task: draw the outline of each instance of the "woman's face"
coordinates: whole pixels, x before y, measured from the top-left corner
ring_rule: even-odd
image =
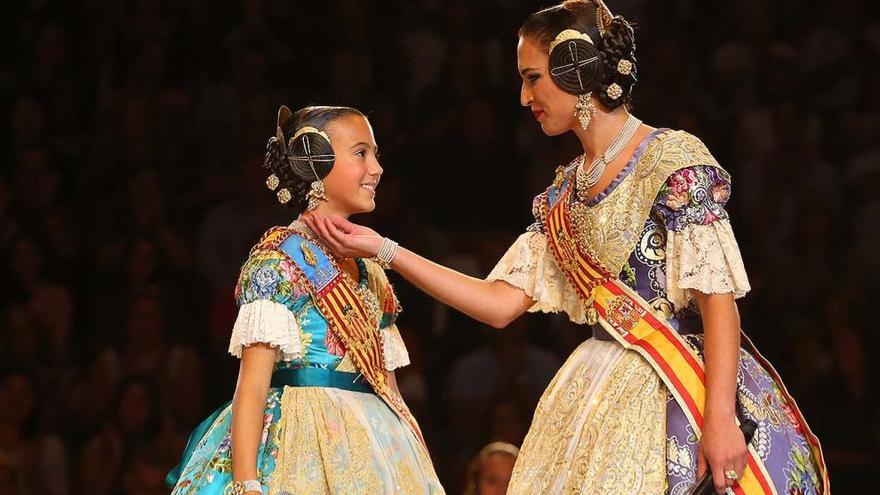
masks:
[[[370,125],[366,118],[356,115],[348,115],[334,121],[327,126],[335,156],[335,163],[329,174],[323,179],[325,186],[328,206],[336,213],[347,215],[372,211],[375,207],[375,193],[383,170],[378,161],[378,148]]]
[[[574,109],[577,102],[577,97],[560,90],[550,78],[548,66],[549,60],[547,49],[533,39],[526,37],[520,37],[517,49],[518,69],[523,81],[521,90],[520,101],[523,106],[529,107],[540,124],[544,133],[550,136],[558,135],[570,131],[575,123]]]
[[[515,460],[512,456],[504,453],[495,452],[491,454],[487,457],[480,470],[478,485],[478,491],[479,495],[502,495],[506,493],[513,469]]]

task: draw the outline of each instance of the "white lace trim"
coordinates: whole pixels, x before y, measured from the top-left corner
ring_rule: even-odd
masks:
[[[751,289],[736,240],[728,220],[720,220],[707,225],[688,225],[680,231],[669,231],[666,245],[667,277],[667,297],[676,309],[683,309],[693,298],[693,289],[708,294],[720,294],[733,293],[736,299],[742,297]]]
[[[382,342],[385,361],[385,366],[387,371],[392,371],[410,364],[410,358],[404,342],[396,325],[393,324],[381,330],[382,334]]]
[[[281,360],[288,361],[302,357],[301,329],[294,315],[285,305],[267,300],[256,300],[241,306],[233,329],[228,352],[237,358],[241,358],[242,348],[257,343],[264,343],[278,349],[278,355],[276,361]]]
[[[501,280],[522,290],[536,302],[528,312],[556,313],[564,311],[574,323],[586,323],[586,317],[583,305],[575,290],[568,282],[556,262],[550,249],[545,235],[538,232],[526,232],[517,239],[485,279],[490,281]]]

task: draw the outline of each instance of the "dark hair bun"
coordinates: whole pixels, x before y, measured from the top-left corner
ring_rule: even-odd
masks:
[[[308,203],[307,195],[314,181],[325,178],[334,166],[335,157],[326,129],[333,122],[345,116],[359,116],[365,118],[364,114],[355,108],[338,106],[309,106],[292,113],[288,107],[282,105],[279,110],[276,127],[276,134],[268,140],[265,157],[264,166],[271,174],[266,183],[267,187],[285,207],[296,213],[304,211]]]
[[[557,86],[565,92],[575,95],[585,94],[594,90],[604,78],[604,71],[601,52],[591,43],[583,39],[577,38],[571,38],[557,43],[550,52],[549,60],[550,76]]]
[[[606,29],[603,39],[604,45],[602,52],[604,75],[597,95],[603,105],[609,108],[615,108],[631,102],[631,94],[633,87],[637,80],[635,52],[635,39],[633,27],[622,16],[616,16]],[[608,89],[615,84],[620,91],[617,98],[612,98],[610,94],[616,94]],[[621,71],[621,66],[627,70]]]
[[[326,177],[332,168],[335,160],[335,156],[331,143],[321,132],[304,132],[288,143],[288,159],[293,172],[302,180],[310,182]]]
[[[291,166],[287,155],[286,148],[283,141],[274,136],[269,139],[267,144],[264,162],[264,167],[268,169],[278,180],[280,187],[269,188],[276,194],[283,189],[286,189],[293,199],[282,203],[286,207],[298,213],[302,211],[303,207],[301,198],[304,198],[311,183],[300,179]]]

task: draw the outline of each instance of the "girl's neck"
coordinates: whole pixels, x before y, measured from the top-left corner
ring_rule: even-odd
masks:
[[[318,207],[312,212],[324,217],[337,216],[342,218],[347,219],[351,216],[351,213],[340,208],[326,201],[319,203]]]

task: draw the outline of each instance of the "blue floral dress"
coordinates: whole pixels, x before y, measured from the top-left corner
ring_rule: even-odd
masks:
[[[281,251],[258,244],[243,265],[236,290],[239,312],[231,337],[229,352],[240,359],[243,347],[258,343],[268,344],[277,350],[277,362],[267,400],[257,461],[259,476],[265,494],[323,494],[443,493],[430,459],[414,433],[359,376],[343,344],[335,335],[309,295],[306,283],[299,279],[292,260]],[[174,484],[173,495],[200,494],[222,494],[232,480],[231,405],[227,403],[204,421],[193,435],[181,466],[169,475],[169,481]],[[371,291],[380,303],[383,313],[379,327],[386,369],[390,371],[409,364],[408,354],[395,324],[399,306],[383,271],[373,261],[356,259],[359,269],[359,289]]]

